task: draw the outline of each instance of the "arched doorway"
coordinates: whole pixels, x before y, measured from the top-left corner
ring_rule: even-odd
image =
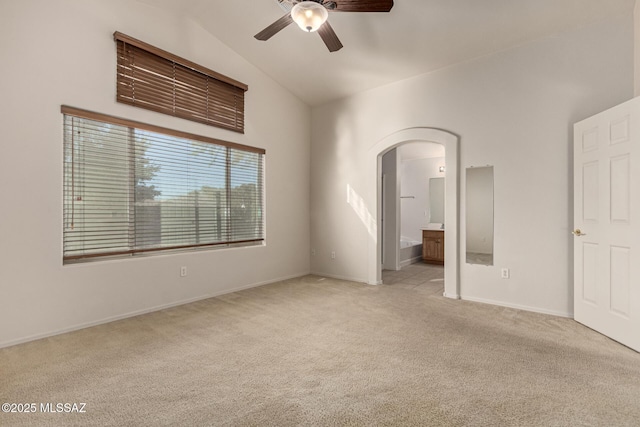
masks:
[[[409,128],[394,133],[382,139],[369,149],[367,156],[368,174],[367,186],[371,196],[370,200],[375,200],[376,206],[376,234],[370,237],[368,247],[368,284],[381,284],[381,249],[380,245],[382,228],[380,223],[382,190],[381,183],[382,156],[390,150],[407,142],[421,141],[435,143],[444,145],[446,166],[445,177],[446,182],[445,201],[445,221],[446,225],[445,242],[445,276],[444,297],[458,299],[460,294],[459,275],[459,178],[458,137],[450,132],[432,128]]]

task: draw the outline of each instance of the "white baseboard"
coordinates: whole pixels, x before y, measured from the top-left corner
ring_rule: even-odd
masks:
[[[496,301],[487,299],[472,297],[461,295],[462,300],[470,301],[499,306],[517,309],[527,311],[550,315],[567,318],[574,318],[573,313],[567,312],[563,312],[541,308],[509,303],[500,301]]]
[[[265,285],[304,276],[310,274],[341,280],[363,283],[368,283],[366,279],[315,272],[305,272],[287,276],[235,287],[230,289],[170,303],[105,318],[95,321],[74,325],[69,327],[8,341],[0,342],[0,348],[8,347],[40,339],[75,331],[153,312],[187,304],[194,302]],[[567,312],[561,312],[534,307],[508,303],[494,300],[444,293],[443,296],[452,299],[459,299],[528,311],[568,318],[573,318],[573,313]],[[378,283],[369,283],[372,285],[381,285],[382,281]]]
[[[450,299],[460,300],[461,299],[460,295],[456,294],[449,294],[445,292],[444,291],[443,296]]]
[[[119,315],[107,317],[99,320],[75,325],[68,327],[30,336],[8,341],[0,342],[0,349],[32,341],[92,327],[145,314],[179,306],[211,298],[265,285],[299,277],[305,276],[312,273],[306,272],[288,276],[235,287],[230,289],[170,303],[156,306]]]
[[[364,283],[368,283],[367,279],[353,277],[336,275],[332,274],[329,274],[321,272],[313,272],[313,271],[309,274],[330,278],[340,280],[350,281],[355,282]]]
[[[400,262],[400,266],[401,268],[411,264],[416,263],[422,260],[422,256],[418,256],[407,260],[405,260]]]

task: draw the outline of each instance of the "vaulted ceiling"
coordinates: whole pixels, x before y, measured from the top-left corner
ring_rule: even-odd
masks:
[[[147,4],[181,14],[196,21],[202,27],[311,106],[315,106],[362,91],[466,61],[538,39],[574,29],[611,16],[624,13],[632,15],[635,0],[396,0],[390,13],[359,13],[329,12],[329,22],[344,45],[343,49],[330,54],[317,34],[303,32],[293,23],[267,41],[258,41],[252,36],[285,14],[283,8],[274,0],[137,0]]]

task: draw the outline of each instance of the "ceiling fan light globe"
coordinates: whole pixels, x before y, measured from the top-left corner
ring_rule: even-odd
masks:
[[[328,18],[328,12],[326,8],[320,4],[313,1],[303,1],[294,5],[291,11],[291,16],[294,21],[303,31],[310,32],[317,31]]]

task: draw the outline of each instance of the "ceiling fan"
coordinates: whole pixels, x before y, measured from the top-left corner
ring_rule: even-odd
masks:
[[[256,39],[266,41],[293,22],[297,23],[302,30],[309,32],[317,32],[331,53],[342,48],[342,44],[327,20],[329,11],[356,12],[389,12],[394,4],[393,0],[307,0],[303,1],[297,0],[277,0],[284,9],[291,11],[254,36]]]

